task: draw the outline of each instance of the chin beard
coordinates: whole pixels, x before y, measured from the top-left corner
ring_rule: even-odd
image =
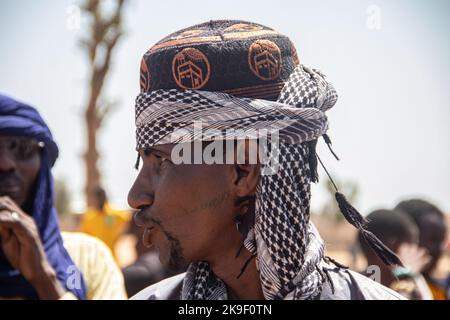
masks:
[[[186,268],[188,264],[187,262],[182,255],[182,253],[181,248],[176,248],[172,247],[171,250],[170,254],[170,258],[167,266],[170,271],[174,271],[174,272],[185,269]]]
[[[170,247],[169,260],[166,264],[166,266],[170,271],[175,272],[180,272],[185,270],[188,264],[188,263],[184,257],[182,248],[179,240],[173,236],[171,235],[166,231],[163,231],[170,242]]]

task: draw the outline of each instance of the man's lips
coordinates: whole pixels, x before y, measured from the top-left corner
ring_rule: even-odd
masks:
[[[134,221],[137,226],[143,228],[142,240],[145,247],[150,247],[153,245],[152,238],[153,237],[156,230],[157,224],[151,217],[151,214],[149,210],[150,209],[148,206],[147,208],[143,208],[136,212],[134,216]]]
[[[16,195],[21,193],[23,184],[22,183],[22,182],[17,176],[9,174],[3,174],[5,173],[1,174],[0,175],[0,195],[9,195],[14,194]]]
[[[15,184],[0,184],[0,196],[4,196],[7,195],[13,197],[20,195],[21,191],[21,187],[19,185]]]

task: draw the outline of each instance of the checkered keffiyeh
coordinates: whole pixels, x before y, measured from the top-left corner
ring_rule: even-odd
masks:
[[[314,225],[309,221],[310,185],[309,148],[306,143],[316,139],[326,132],[328,126],[327,119],[324,112],[333,106],[337,99],[336,91],[320,72],[299,64],[290,76],[281,93],[277,102],[257,99],[239,98],[224,93],[189,90],[158,90],[138,95],[136,102],[136,120],[137,150],[159,144],[172,143],[171,134],[178,129],[185,130],[176,142],[189,142],[209,139],[195,134],[193,121],[201,121],[204,125],[203,130],[214,129],[224,134],[223,139],[237,138],[226,133],[226,129],[259,129],[278,130],[280,139],[279,150],[279,168],[276,175],[262,175],[256,191],[255,216],[255,223],[246,236],[243,244],[252,254],[256,255],[256,264],[259,271],[263,292],[266,299],[314,299],[320,295],[323,285],[327,278],[320,264],[324,258],[324,245]],[[183,284],[182,299],[227,299],[227,292],[224,283],[214,275],[207,262],[197,262],[190,265]]]

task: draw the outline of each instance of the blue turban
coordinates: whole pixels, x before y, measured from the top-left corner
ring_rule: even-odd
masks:
[[[53,181],[51,170],[58,156],[58,149],[49,129],[37,111],[32,107],[0,94],[0,135],[31,137],[46,144],[41,155],[41,167],[35,184],[34,197],[30,213],[36,223],[48,261],[55,271],[58,279],[66,290],[71,292],[80,299],[84,299],[86,295],[85,284],[80,271],[76,269],[70,256],[64,247],[60,231],[57,212],[53,205]],[[0,247],[0,297],[21,297],[29,299],[38,299],[37,294],[34,289],[19,272],[10,265]],[[71,285],[76,283],[75,279],[71,284],[69,280],[71,276],[80,276],[81,286]]]

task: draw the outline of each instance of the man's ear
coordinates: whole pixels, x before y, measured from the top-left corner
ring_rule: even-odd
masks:
[[[241,149],[237,146],[236,158],[239,158],[240,153],[244,158],[243,161],[237,161],[233,166],[233,185],[235,189],[235,195],[238,197],[243,197],[251,195],[254,195],[256,188],[260,178],[260,163],[252,163],[251,159],[257,159],[253,156],[258,154],[258,147],[256,143],[247,143],[250,141],[245,141],[245,143],[241,144]],[[243,162],[242,164],[239,162]]]
[[[250,195],[254,195],[257,185],[259,181],[260,174],[259,165],[257,164],[234,164],[235,174],[234,183],[235,189],[235,193],[237,197],[242,197]]]

